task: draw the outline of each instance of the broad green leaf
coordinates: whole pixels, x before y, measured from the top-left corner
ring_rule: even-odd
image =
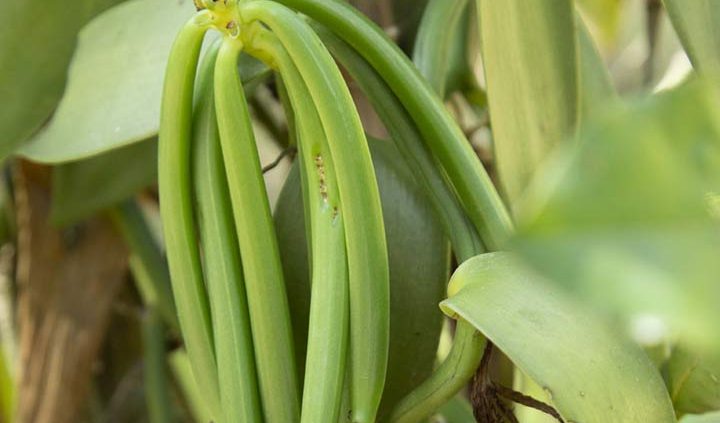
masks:
[[[161,92],[169,49],[179,29],[195,10],[192,0],[169,1],[165,0],[133,0],[95,19],[81,32],[78,50],[71,66],[65,95],[49,125],[20,150],[20,154],[36,161],[54,163],[72,161],[92,156],[156,136],[158,129]],[[244,54],[238,64],[246,89],[250,90],[269,72],[262,63]]]
[[[699,414],[720,409],[720,357],[703,357],[697,354],[693,353],[682,347],[676,347],[673,351],[671,356],[665,365],[664,372],[666,376],[666,382],[676,411],[679,416],[690,413]]]
[[[672,405],[660,375],[640,348],[620,336],[595,315],[580,306],[554,286],[526,267],[510,253],[492,253],[475,257],[461,265],[450,280],[449,298],[440,304],[448,315],[468,321],[486,336],[522,370],[541,386],[566,421],[589,423],[647,423],[671,423],[675,421]]]
[[[66,92],[50,124],[19,151],[32,160],[43,162],[59,162],[76,160],[152,137],[157,134],[161,93],[166,63],[172,43],[179,29],[195,10],[192,0],[173,1],[161,0],[132,0],[113,9],[95,19],[80,32],[77,52],[69,71]]]
[[[515,246],[530,262],[568,290],[598,306],[617,312],[642,331],[641,337],[677,336],[692,347],[719,349],[720,340],[718,333],[720,286],[717,281],[720,270],[720,222],[714,200],[720,191],[720,98],[711,84],[696,83],[616,109],[586,127],[577,147],[565,150],[537,181],[519,221]]]
[[[33,160],[54,163],[78,160],[155,136],[158,129],[161,88],[169,49],[178,30],[195,10],[191,0],[168,2],[164,0],[134,0],[102,15],[82,30],[77,53],[72,63],[65,95],[49,125],[35,137],[21,150],[21,154]],[[244,55],[239,63],[244,82],[249,90],[268,70],[258,61]]]
[[[666,8],[683,45],[695,68],[702,72],[711,73],[720,73],[720,3],[716,0],[664,0]]]
[[[577,123],[579,99],[578,94],[577,46],[575,27],[575,13],[572,0],[507,0],[501,1],[483,0],[479,2],[482,52],[484,65],[498,174],[507,198],[513,205],[524,190],[531,177],[550,149],[572,134]]]
[[[720,411],[716,411],[718,412],[714,412],[701,415],[688,415],[684,417],[680,420],[680,423],[720,423]]]
[[[0,96],[3,104],[0,116],[0,159],[7,157],[17,146],[28,138],[48,119],[62,95],[68,66],[75,48],[77,33],[84,24],[95,15],[124,0],[48,0],[36,3],[25,0],[3,0],[0,4]]]
[[[442,316],[437,309],[437,304],[443,297],[449,269],[449,247],[430,203],[405,165],[402,157],[391,142],[370,139],[369,143],[380,191],[389,253],[391,292],[391,327],[388,371],[380,414],[389,412],[393,405],[412,389],[421,383],[432,371],[442,325]],[[308,319],[310,287],[304,215],[299,171],[296,165],[288,178],[279,199],[275,214],[276,229],[281,251],[293,323],[299,367],[303,368]]]
[[[52,188],[53,198],[51,218],[55,224],[63,226],[74,223],[99,211],[113,206],[131,197],[139,191],[155,183],[157,176],[157,140],[154,138],[94,157],[61,165],[54,168]]]

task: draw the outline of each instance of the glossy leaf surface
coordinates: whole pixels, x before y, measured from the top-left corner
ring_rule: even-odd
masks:
[[[635,422],[671,423],[675,421],[671,403],[660,375],[642,350],[620,336],[602,320],[582,307],[534,272],[526,267],[510,253],[491,253],[476,257],[464,263],[453,275],[449,288],[449,298],[440,305],[447,314],[470,322],[500,349],[521,369],[545,390],[556,408],[567,421],[590,423]]]
[[[34,133],[50,116],[63,93],[69,63],[75,49],[77,34],[83,25],[94,16],[123,0],[75,0],[71,1],[51,0],[37,4],[22,0],[4,0],[0,5],[0,97],[4,103],[0,115],[0,158],[4,158],[18,145]]]
[[[77,52],[70,67],[66,91],[56,113],[48,126],[21,149],[21,154],[37,161],[54,162],[75,160],[157,135],[163,78],[171,45],[179,29],[195,10],[192,1],[133,0],[106,13],[94,20],[80,32]]]

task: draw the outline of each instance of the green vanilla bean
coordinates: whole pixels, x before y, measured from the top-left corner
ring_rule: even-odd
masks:
[[[474,227],[465,214],[453,193],[449,190],[439,169],[422,143],[421,136],[407,112],[384,82],[364,59],[341,40],[323,28],[317,28],[319,33],[327,45],[366,94],[408,163],[418,177],[437,211],[460,263],[486,251]],[[484,337],[465,321],[458,321],[458,328],[449,356],[431,376],[402,400],[393,411],[391,421],[419,421],[431,415],[465,386],[480,362],[485,343]]]
[[[464,57],[468,52],[454,45],[459,38],[465,38],[466,34],[462,32],[463,29],[467,30],[467,25],[462,24],[462,19],[467,19],[469,0],[430,0],[426,8],[417,35],[412,58],[414,63],[436,93],[438,93],[443,99],[448,92],[448,80],[454,77],[464,75],[453,75],[459,71],[453,67],[465,65],[467,61],[453,57],[454,53]]]
[[[171,403],[168,395],[170,391],[168,385],[164,330],[162,321],[158,311],[151,305],[146,311],[142,321],[144,360],[143,366],[145,393],[150,423],[172,423]]]
[[[260,21],[272,30],[286,49],[303,77],[320,116],[336,167],[340,197],[343,206],[350,285],[350,319],[351,381],[350,385],[353,422],[374,422],[381,399],[387,367],[389,339],[389,276],[387,250],[378,188],[363,128],[348,89],[336,64],[315,33],[298,14],[276,2],[259,0],[243,4],[240,10],[244,22]]]
[[[213,414],[219,415],[219,391],[210,313],[202,272],[193,212],[190,157],[192,120],[193,90],[202,40],[207,28],[198,24],[196,15],[181,30],[171,50],[165,78],[159,132],[159,179],[160,207],[173,291],[183,338],[187,349],[194,376]]]
[[[478,230],[483,241],[490,250],[500,249],[511,233],[513,225],[509,214],[486,172],[460,128],[450,115],[439,98],[400,49],[389,39],[385,33],[367,18],[346,3],[314,0],[276,0],[281,3],[308,16],[322,24],[349,44],[368,61],[383,78],[413,118],[429,149],[442,165],[459,196],[467,214]]]
[[[240,40],[226,37],[219,51],[215,69],[215,100],[218,125],[233,212],[243,265],[261,397],[265,419],[269,423],[282,423],[298,421],[300,412],[298,386],[288,305],[276,237],[247,104],[237,69],[237,61],[242,45]]]
[[[131,267],[144,303],[153,303],[166,324],[173,330],[179,330],[179,325],[173,297],[169,271],[166,260],[155,239],[139,205],[135,200],[130,200],[110,210],[110,217],[132,252]]]
[[[440,218],[444,230],[453,247],[455,253],[461,262],[484,251],[484,247],[476,230],[465,214],[455,194],[451,191],[441,170],[424,144],[421,136],[409,115],[392,91],[372,67],[353,49],[326,29],[319,26],[316,30],[332,53],[344,66],[368,98],[390,134],[392,139],[426,192]]]
[[[345,251],[344,214],[339,197],[336,172],[326,136],[312,98],[301,76],[289,55],[272,33],[266,32],[253,39],[253,47],[268,53],[274,60],[284,81],[296,120],[304,202],[308,203],[310,234],[312,285],[307,353],[302,405],[301,423],[334,423],[338,421],[341,406],[347,353],[349,300],[348,295],[348,271]]]
[[[201,63],[193,126],[193,169],[198,225],[203,253],[203,264],[206,284],[208,289],[212,315],[221,403],[225,422],[262,422],[262,412],[257,384],[251,328],[239,249],[232,212],[215,113],[213,75],[219,45],[217,41],[205,55]]]

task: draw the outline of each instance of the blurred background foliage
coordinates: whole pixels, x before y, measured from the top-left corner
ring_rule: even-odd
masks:
[[[474,10],[466,7],[447,49],[438,52],[450,63],[442,85],[447,104],[512,207],[520,229],[510,248],[585,307],[593,307],[645,348],[661,372],[677,414],[686,423],[720,421],[717,414],[698,415],[720,409],[720,338],[718,334],[720,286],[717,254],[720,249],[720,106],[715,75],[720,69],[720,3],[713,0],[575,0],[574,9],[563,9],[563,1],[545,2],[578,17],[575,25],[553,26],[546,36],[577,39],[549,56],[542,48],[544,40],[519,31],[518,46],[537,41],[540,50],[524,64],[491,61],[493,45],[510,48],[501,14],[481,16],[479,29]],[[156,189],[157,135],[161,87],[167,55],[178,28],[193,12],[192,0],[48,0],[34,6],[23,0],[0,1],[0,157],[4,163],[0,191],[0,406],[2,423],[149,422],[144,389],[154,382],[167,391],[177,421],[202,421],[205,412],[198,403],[168,304],[161,304],[169,283],[162,257]],[[271,202],[288,201],[292,186],[281,193],[290,169],[291,137],[273,76],[261,63],[244,56],[239,65],[250,99],[258,140]],[[437,34],[417,34],[426,6],[433,7],[434,0],[353,0],[411,56],[417,40],[436,40]],[[388,197],[403,196],[418,215],[401,232],[425,231],[426,240],[398,237],[397,259],[438,255],[438,267],[447,266],[445,248],[428,249],[424,243],[439,238],[437,223],[430,223],[406,170],[381,167]],[[527,88],[534,95],[518,106],[512,95],[486,93],[487,87],[513,87],[514,79],[545,71],[554,91],[583,106],[577,115],[562,115],[563,102],[556,104],[542,95],[547,86]],[[387,139],[386,129],[357,85],[348,78],[368,134]],[[471,406],[462,394],[444,406],[434,421],[473,422]],[[447,327],[436,356],[431,353],[403,383],[417,383],[447,348]],[[542,391],[527,375],[517,373],[515,388],[542,397]],[[544,132],[518,128],[514,115],[516,106]],[[304,244],[296,229],[280,230],[284,246]],[[522,408],[523,422],[549,422],[548,417]],[[285,262],[287,273],[302,273],[301,264]],[[385,212],[401,222],[407,211],[391,209]],[[279,210],[277,216],[301,210],[293,206]],[[393,154],[381,148],[380,162]],[[579,99],[580,86],[592,97]],[[437,288],[427,294],[442,299]],[[432,321],[436,337],[440,321]],[[482,38],[487,60],[480,54]],[[528,159],[523,151],[538,152]]]

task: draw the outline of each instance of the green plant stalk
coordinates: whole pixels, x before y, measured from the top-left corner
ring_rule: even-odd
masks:
[[[460,28],[465,28],[461,21],[467,14],[469,0],[457,0],[453,1],[441,0],[432,0],[428,3],[418,30],[412,59],[418,70],[426,79],[434,91],[444,98],[447,93],[449,73],[453,65],[453,43],[460,34]]]
[[[404,157],[406,162],[420,182],[437,212],[446,233],[460,262],[483,252],[485,249],[475,228],[465,214],[455,195],[446,182],[446,178],[426,147],[423,143],[422,138],[411,118],[387,85],[369,64],[356,52],[345,43],[326,29],[319,26],[316,30],[336,58],[340,61],[368,98],[390,134],[398,149]]]
[[[114,224],[121,234],[132,253],[131,266],[139,290],[145,304],[151,304],[155,307],[165,323],[173,330],[179,330],[179,325],[173,297],[169,271],[165,257],[156,241],[139,205],[135,200],[130,200],[110,210],[110,216]]]
[[[173,291],[181,329],[195,378],[208,404],[208,408],[215,414],[220,410],[218,384],[210,312],[203,279],[193,213],[191,177],[190,172],[190,146],[193,93],[197,64],[203,37],[207,28],[196,23],[197,17],[193,17],[181,30],[172,48],[168,62],[164,85],[159,134],[159,168],[158,172],[161,214]]]
[[[463,320],[458,320],[453,346],[447,358],[433,373],[429,379],[403,399],[394,410],[389,420],[394,423],[415,423],[421,421],[434,413],[466,385],[468,380],[473,376],[481,360],[486,342],[485,337],[472,326]]]
[[[307,15],[322,24],[349,44],[368,61],[383,78],[413,118],[429,149],[442,165],[459,197],[467,214],[479,232],[484,243],[491,250],[500,249],[511,234],[513,226],[510,216],[494,186],[458,125],[452,118],[438,97],[399,48],[387,38],[386,34],[364,16],[343,2],[327,2],[315,0],[277,0],[281,3]]]
[[[387,250],[378,189],[364,132],[347,87],[334,61],[310,27],[297,13],[275,2],[260,0],[244,4],[240,10],[244,22],[261,21],[272,30],[286,49],[303,77],[319,113],[336,167],[339,190],[344,215],[350,286],[350,329],[352,413],[354,422],[373,422],[380,403],[386,373],[389,341],[389,276]]]
[[[144,359],[143,371],[144,377],[145,393],[150,423],[171,423],[172,415],[169,396],[169,388],[167,382],[167,375],[165,358],[164,327],[158,310],[150,306],[143,317],[142,324]]]
[[[215,71],[215,101],[219,131],[233,212],[245,276],[245,283],[249,307],[259,384],[265,419],[269,423],[298,421],[300,412],[297,376],[293,348],[290,317],[276,237],[247,104],[237,69],[237,61],[242,45],[240,40],[226,37],[219,51]]]
[[[203,394],[201,393],[193,375],[187,352],[181,348],[174,351],[167,356],[170,368],[174,378],[183,393],[192,415],[196,422],[211,422],[213,417],[211,412],[208,408]]]
[[[254,39],[253,47],[268,53],[274,60],[286,85],[293,112],[296,117],[301,174],[303,180],[304,201],[309,203],[309,219],[312,259],[312,285],[306,366],[303,392],[301,422],[308,423],[334,423],[338,421],[342,397],[348,338],[348,314],[349,310],[347,261],[346,257],[343,215],[338,191],[336,171],[325,134],[313,100],[303,79],[289,55],[272,33],[266,32]]]
[[[195,195],[197,203],[197,217],[201,244],[203,251],[205,280],[209,294],[213,324],[221,403],[225,422],[262,422],[262,411],[257,384],[251,327],[240,255],[236,234],[216,118],[213,91],[213,75],[219,44],[215,43],[206,54],[201,63],[193,126],[193,167]]]

